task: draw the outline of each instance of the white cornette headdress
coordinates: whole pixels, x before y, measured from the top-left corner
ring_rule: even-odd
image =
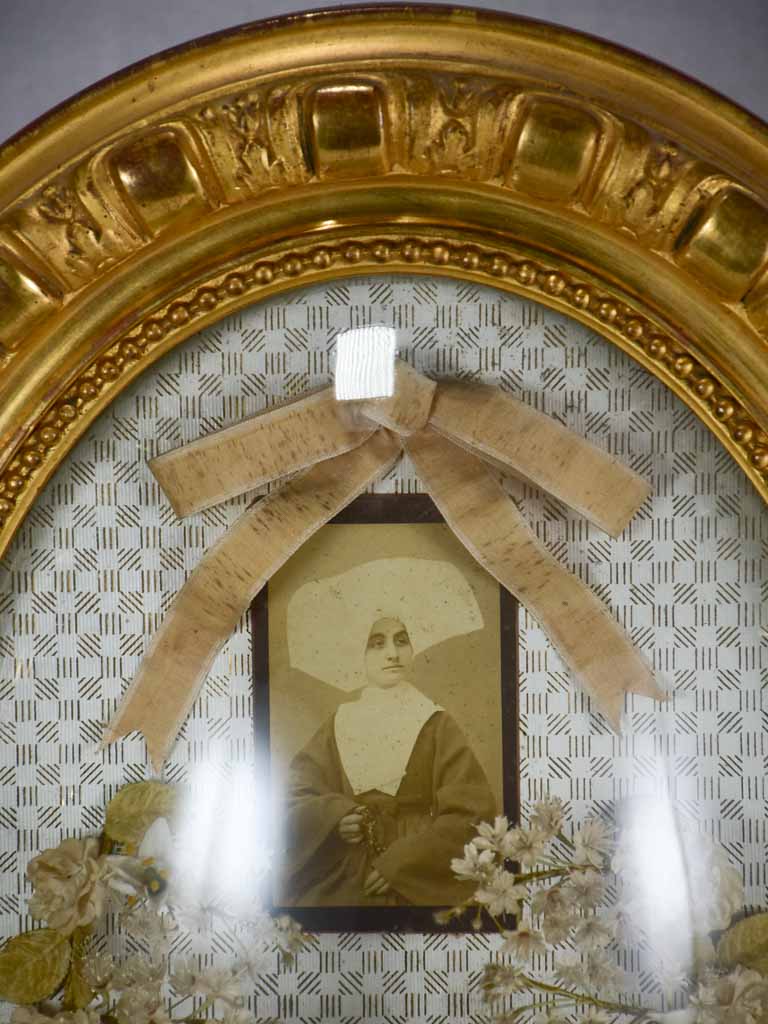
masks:
[[[461,571],[449,562],[425,559],[396,557],[372,560],[341,574],[305,583],[290,598],[287,609],[288,650],[291,666],[343,691],[350,692],[366,685],[364,670],[364,653],[371,626],[382,617],[397,618],[406,626],[415,655],[445,640],[481,629],[484,623],[474,592]]]

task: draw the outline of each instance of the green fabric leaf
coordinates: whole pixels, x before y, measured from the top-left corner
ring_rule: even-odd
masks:
[[[718,959],[723,966],[730,968],[740,964],[768,976],[768,913],[760,913],[748,917],[736,923],[725,932],[718,945]]]
[[[107,807],[105,829],[107,835],[112,841],[138,846],[149,826],[158,818],[171,816],[175,805],[176,791],[172,786],[156,781],[147,781],[127,785],[119,790]]]
[[[51,929],[41,929],[21,934],[9,940],[0,951],[0,998],[16,1004],[32,1004],[52,996],[60,987],[69,966],[71,952],[70,943],[67,937]]]
[[[63,996],[63,1005],[66,1010],[73,1010],[84,1009],[93,1001],[95,994],[83,977],[82,973],[83,961],[79,957],[73,962],[64,987]]]

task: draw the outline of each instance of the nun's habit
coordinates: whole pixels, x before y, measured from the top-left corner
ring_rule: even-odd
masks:
[[[471,895],[473,886],[454,880],[449,865],[475,833],[474,824],[494,817],[496,804],[484,773],[453,717],[405,680],[387,689],[367,684],[362,672],[365,644],[372,624],[383,616],[398,619],[407,628],[415,655],[443,640],[482,628],[482,616],[471,588],[458,570],[448,563],[417,559],[381,559],[366,564],[337,577],[306,584],[292,598],[288,608],[289,651],[292,665],[348,692],[358,690],[357,699],[344,702],[295,757],[290,770],[284,825],[280,903],[295,906],[422,905],[453,907]],[[341,819],[361,805],[368,809],[367,841],[356,845],[344,842],[337,831]],[[390,890],[383,896],[366,896],[362,885],[373,867],[389,882]]]

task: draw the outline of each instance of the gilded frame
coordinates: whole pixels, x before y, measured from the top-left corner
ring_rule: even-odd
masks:
[[[768,487],[768,126],[708,90],[635,54],[555,26],[468,8],[390,5],[314,12],[245,26],[160,55],[99,84],[31,126],[0,149],[0,554],[46,481],[97,414],[157,357],[217,318],[282,290],[339,276],[397,272],[452,275],[525,295],[579,319],[631,354],[693,409],[743,467],[765,499]]]

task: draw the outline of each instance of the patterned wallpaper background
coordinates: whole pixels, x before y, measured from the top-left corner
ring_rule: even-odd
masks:
[[[105,802],[117,786],[149,776],[142,740],[130,737],[100,754],[99,737],[163,612],[204,551],[241,512],[247,497],[178,522],[147,469],[148,458],[329,380],[329,351],[336,332],[371,322],[393,324],[416,367],[436,376],[457,374],[501,385],[617,455],[653,482],[654,494],[621,538],[615,541],[531,488],[508,485],[542,539],[609,602],[671,690],[666,706],[630,696],[625,733],[617,738],[571,685],[536,624],[521,612],[521,781],[524,806],[546,790],[565,799],[573,824],[633,793],[668,794],[684,825],[716,835],[743,871],[750,902],[768,902],[765,768],[768,729],[761,602],[768,579],[768,515],[745,476],[687,408],[628,357],[583,326],[530,302],[464,282],[416,277],[376,277],[322,285],[259,304],[202,332],[151,368],[101,416],[45,489],[0,567],[0,933],[4,937],[29,927],[24,869],[31,856],[66,836],[100,828]],[[476,936],[323,935],[292,969],[268,972],[251,1002],[258,1017],[291,1020],[467,1021],[483,1019],[477,984],[494,938]],[[249,634],[244,620],[217,660],[166,768],[166,779],[181,783],[199,766],[224,779],[252,758]],[[377,488],[386,491],[419,489],[411,467],[404,460]],[[627,965],[647,996],[659,985],[632,957]]]

